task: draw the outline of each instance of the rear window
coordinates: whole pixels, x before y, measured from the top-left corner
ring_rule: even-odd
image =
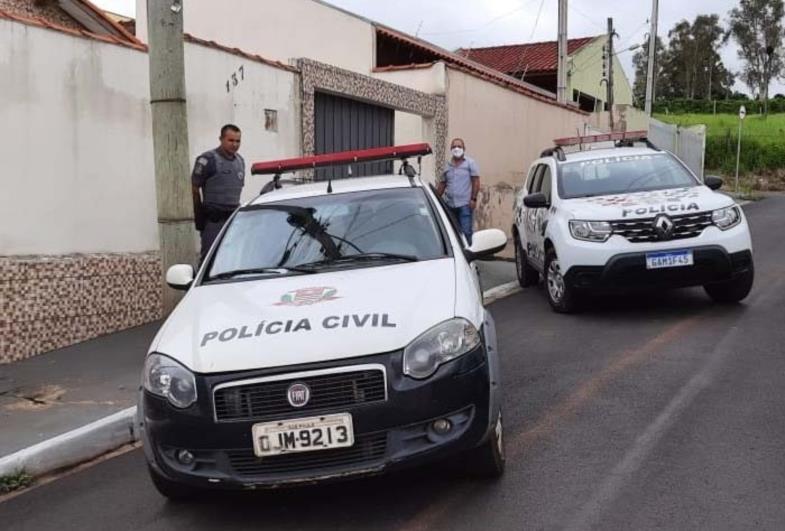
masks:
[[[670,155],[664,153],[627,156],[612,156],[598,159],[570,162],[561,165],[558,187],[560,197],[566,199],[628,193],[695,186],[700,183],[685,169],[683,165]]]

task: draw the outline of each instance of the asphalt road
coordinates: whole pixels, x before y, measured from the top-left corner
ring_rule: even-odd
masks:
[[[141,452],[136,450],[30,491],[0,504],[0,528],[33,530],[100,529],[125,530],[216,529],[514,529],[785,529],[785,204],[785,198],[775,197],[745,207],[753,229],[757,275],[754,291],[744,304],[727,307],[713,305],[700,289],[596,300],[590,310],[574,317],[551,314],[541,287],[493,304],[503,353],[508,470],[499,482],[477,482],[438,467],[331,486],[215,497],[187,507],[164,502],[148,481]]]

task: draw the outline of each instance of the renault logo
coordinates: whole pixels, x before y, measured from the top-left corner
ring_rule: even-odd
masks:
[[[674,228],[675,224],[669,216],[665,215],[658,215],[655,219],[653,223],[655,231],[659,237],[660,240],[668,240],[672,238]]]
[[[287,398],[289,403],[292,407],[299,408],[305,406],[308,402],[310,398],[310,389],[305,383],[294,383],[287,389]]]

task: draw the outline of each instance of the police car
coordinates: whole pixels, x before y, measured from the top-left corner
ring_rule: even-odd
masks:
[[[747,296],[753,284],[754,270],[750,233],[743,211],[729,196],[716,192],[722,185],[722,179],[708,176],[702,183],[676,156],[658,149],[646,139],[644,131],[558,139],[555,148],[546,150],[531,166],[524,186],[516,200],[513,231],[518,281],[524,287],[535,285],[543,277],[549,302],[555,311],[564,313],[576,310],[583,294],[596,291],[703,286],[707,294],[717,302],[738,302]],[[565,153],[566,146],[580,146],[577,151]],[[594,145],[601,149],[586,149]]]
[[[433,189],[406,162],[403,175],[342,179],[283,187],[280,173],[303,168],[420,156],[431,152],[426,144],[315,156],[253,165],[253,174],[275,173],[274,186],[238,209],[229,220],[197,273],[190,265],[174,265],[165,275],[171,287],[188,291],[154,338],[144,365],[138,417],[151,477],[159,492],[172,499],[185,499],[207,488],[265,488],[366,475],[455,455],[481,476],[499,476],[504,468],[498,349],[493,317],[485,310],[475,262],[502,250],[507,238],[498,228],[477,232],[470,247]]]

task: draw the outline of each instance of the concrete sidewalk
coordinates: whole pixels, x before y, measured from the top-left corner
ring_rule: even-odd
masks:
[[[143,360],[149,346],[161,323],[157,322],[105,336],[8,365],[0,365],[0,477],[23,470],[34,476],[43,474],[91,459],[136,440],[133,423]],[[514,291],[515,265],[507,260],[480,263],[481,283],[488,303]]]

